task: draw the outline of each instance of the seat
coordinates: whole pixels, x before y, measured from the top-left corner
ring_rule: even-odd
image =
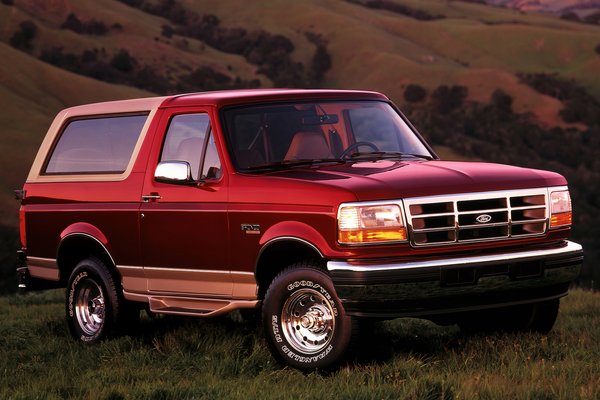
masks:
[[[204,162],[202,174],[201,178],[206,179],[217,179],[221,177],[221,165],[215,143],[211,140],[207,145]]]
[[[299,131],[293,137],[287,152],[283,160],[315,159],[325,159],[333,157],[330,149],[323,133],[319,132]]]
[[[184,140],[179,144],[174,160],[181,161],[187,161],[190,165],[193,179],[197,180],[198,178],[199,167],[202,149],[204,140],[201,138],[189,138]]]

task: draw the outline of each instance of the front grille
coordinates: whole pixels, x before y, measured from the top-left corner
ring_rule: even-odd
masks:
[[[407,216],[411,243],[415,246],[425,246],[442,245],[471,242],[497,240],[542,235],[546,232],[548,224],[548,189],[536,189],[474,193],[458,195],[438,196],[405,199],[404,203]]]

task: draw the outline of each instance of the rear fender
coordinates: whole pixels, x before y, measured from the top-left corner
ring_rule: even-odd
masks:
[[[88,223],[79,222],[71,225],[62,231],[60,235],[60,239],[61,245],[67,237],[75,234],[87,236],[96,241],[104,247],[108,253],[109,247],[108,240],[104,234],[96,227]]]
[[[84,258],[91,256],[97,257],[104,261],[110,269],[116,271],[114,268],[116,265],[110,251],[110,245],[105,235],[96,227],[88,223],[76,223],[71,225],[61,232],[60,239],[60,243],[58,247],[57,260],[58,267],[60,271],[60,276],[62,281],[66,280],[77,263]]]

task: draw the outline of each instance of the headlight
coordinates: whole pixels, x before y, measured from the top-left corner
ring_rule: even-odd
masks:
[[[338,241],[342,244],[355,244],[378,243],[405,241],[407,240],[407,232],[403,220],[401,208],[399,204],[382,204],[348,203],[341,205],[338,211]]]
[[[568,190],[551,192],[550,197],[550,209],[551,213],[550,218],[550,228],[555,228],[563,226],[567,226],[572,224],[572,211],[570,195]]]

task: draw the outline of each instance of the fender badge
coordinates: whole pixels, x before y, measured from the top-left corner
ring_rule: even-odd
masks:
[[[488,214],[482,214],[478,216],[475,219],[477,223],[484,224],[489,222],[492,220],[492,216]]]
[[[241,224],[241,230],[245,232],[247,234],[259,234],[261,233],[260,230],[261,229],[259,224]]]

